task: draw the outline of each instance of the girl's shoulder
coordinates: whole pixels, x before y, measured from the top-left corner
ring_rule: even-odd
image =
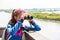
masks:
[[[12,26],[12,24],[8,23],[7,26],[7,28],[11,28]]]
[[[10,20],[8,23],[9,25],[14,26],[14,23]]]
[[[7,25],[7,28],[13,27],[14,26],[12,22],[10,20]]]

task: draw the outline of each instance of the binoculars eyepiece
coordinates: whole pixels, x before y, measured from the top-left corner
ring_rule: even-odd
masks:
[[[25,16],[24,18],[25,20],[29,20],[33,19],[33,16]]]

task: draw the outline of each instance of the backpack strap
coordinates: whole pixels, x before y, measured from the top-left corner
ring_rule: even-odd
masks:
[[[5,35],[5,40],[9,40],[12,36],[11,35],[7,33],[7,29],[6,28]]]

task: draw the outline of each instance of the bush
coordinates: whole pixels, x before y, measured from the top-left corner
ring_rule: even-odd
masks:
[[[54,13],[50,14],[46,13],[39,13],[29,12],[29,14],[33,16],[35,18],[44,19],[55,20],[60,20],[60,14],[56,14]]]

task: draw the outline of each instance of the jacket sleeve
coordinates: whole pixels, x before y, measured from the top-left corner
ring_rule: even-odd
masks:
[[[14,35],[19,29],[22,25],[22,23],[23,22],[19,21],[13,26],[10,24],[7,25],[7,32],[12,35]]]
[[[33,31],[40,31],[41,29],[39,25],[33,21],[31,23],[34,27],[34,28],[26,26],[25,25],[25,29],[28,29],[26,30],[31,29]]]

